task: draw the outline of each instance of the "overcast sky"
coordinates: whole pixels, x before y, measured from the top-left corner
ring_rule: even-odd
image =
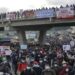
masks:
[[[13,11],[21,9],[31,9],[40,8],[46,6],[44,7],[49,7],[62,5],[69,4],[74,4],[75,2],[75,0],[0,0],[0,8],[4,8],[8,9],[9,11]],[[3,10],[4,11],[6,9]],[[2,9],[1,9],[1,10],[2,10]]]

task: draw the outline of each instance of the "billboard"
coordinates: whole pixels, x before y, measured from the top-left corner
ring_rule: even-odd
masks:
[[[56,10],[56,16],[58,19],[62,18],[63,19],[68,18],[66,19],[70,18],[68,19],[73,18],[74,18],[74,12],[73,7],[62,7],[64,8],[60,8]]]
[[[55,14],[54,9],[39,9],[41,10],[36,10],[35,12],[36,18],[44,18],[55,17]]]
[[[16,13],[15,12],[11,12],[6,14],[6,19],[9,20],[9,19],[14,20],[16,17]]]
[[[11,55],[11,53],[10,46],[0,46],[0,55]]]
[[[4,51],[4,47],[3,49],[4,46],[0,46],[0,51]]]
[[[71,50],[71,46],[69,45],[63,45],[63,50],[66,52],[70,50]]]
[[[24,13],[26,18],[31,18],[35,17],[35,14],[33,10],[28,10],[30,11],[25,11]]]
[[[27,42],[30,42],[28,43],[33,42],[38,42],[39,37],[39,33],[41,32],[38,31],[26,31],[25,33]]]
[[[22,44],[21,46],[20,44],[20,48],[23,49],[27,49],[27,45]]]

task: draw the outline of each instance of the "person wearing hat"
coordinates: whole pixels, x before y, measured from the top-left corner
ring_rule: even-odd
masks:
[[[62,65],[62,67],[58,75],[68,75],[69,69],[68,63],[67,62],[63,60]]]
[[[42,75],[56,75],[56,72],[52,69],[51,68],[48,63],[47,65],[46,63],[45,68],[42,73]]]

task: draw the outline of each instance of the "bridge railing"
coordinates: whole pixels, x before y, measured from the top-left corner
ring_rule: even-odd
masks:
[[[45,8],[34,10],[21,10],[17,12],[13,12],[1,13],[0,16],[0,22],[9,21],[9,20],[13,21],[20,20],[26,20],[39,19],[49,18],[51,22],[52,21],[57,21],[55,20],[60,21],[66,20],[65,21],[69,20],[67,21],[75,19],[75,5],[68,6],[68,4],[66,7],[62,7],[62,6],[59,8]]]

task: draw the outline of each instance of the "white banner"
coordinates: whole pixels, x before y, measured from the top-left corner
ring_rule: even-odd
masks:
[[[12,19],[10,20],[14,20],[16,18],[16,14],[13,12],[8,13],[6,15],[6,19],[8,20]]]
[[[12,51],[10,50],[10,46],[4,46],[5,54],[6,55],[11,55]]]
[[[66,52],[70,50],[71,50],[71,46],[69,45],[63,45],[63,50]]]
[[[71,48],[72,46],[73,48],[75,44],[74,41],[70,41]]]
[[[65,8],[61,8],[57,10],[56,11],[56,17],[59,18],[74,18],[74,12],[73,7],[63,7]]]
[[[38,31],[26,31],[25,33],[27,42],[30,42],[28,43],[33,42],[38,42],[40,32]]]
[[[32,37],[32,39],[40,37],[39,36],[39,31],[26,31],[25,34],[27,39],[31,39]]]
[[[27,49],[27,45],[20,45],[20,48],[23,49]]]
[[[4,51],[4,46],[0,46],[0,51]]]

